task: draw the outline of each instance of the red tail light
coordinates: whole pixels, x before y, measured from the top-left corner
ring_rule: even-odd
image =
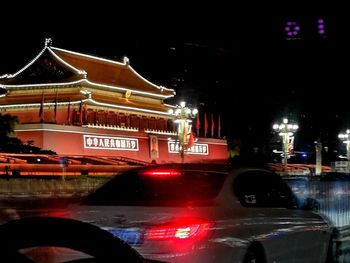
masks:
[[[174,169],[150,169],[152,170],[148,170],[140,171],[140,174],[146,176],[161,179],[173,178],[178,177],[182,175],[182,172],[178,170]]]
[[[146,239],[154,241],[173,240],[190,240],[197,239],[195,240],[201,239],[208,236],[212,228],[213,224],[212,222],[206,221],[199,219],[185,218],[187,219],[181,219],[171,223],[151,228],[147,231],[146,235]]]
[[[52,211],[48,211],[41,213],[41,216],[53,217],[64,218],[70,218],[71,216],[70,212],[69,211],[59,210],[54,210]]]

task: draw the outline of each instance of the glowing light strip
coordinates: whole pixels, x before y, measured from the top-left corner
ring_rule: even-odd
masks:
[[[55,56],[59,61],[79,74],[82,74],[86,76],[87,73],[85,71],[77,69],[62,59],[56,54],[55,54],[53,50],[56,50],[73,54],[89,58],[106,62],[119,65],[128,65],[122,63],[93,56],[88,55],[80,53],[53,47],[49,47],[45,46],[45,48],[31,61],[24,67],[14,74],[6,74],[0,77],[1,78],[12,78],[16,76],[22,72],[35,62],[43,53],[47,48],[51,54]],[[131,66],[128,66],[134,74],[140,78],[144,81],[156,88],[161,90],[173,91],[174,94],[166,96],[167,95],[162,95],[145,92],[134,90],[131,91],[134,93],[147,95],[164,98],[168,98],[172,97],[176,94],[174,90],[170,89],[160,86],[158,86],[149,81],[136,72]],[[60,83],[34,84],[24,85],[5,85],[5,87],[23,87],[46,86],[56,86],[70,84],[75,84],[80,82],[83,80],[78,80],[80,81],[68,82],[64,84]],[[124,88],[107,85],[98,84],[93,82],[88,81],[88,83],[101,87],[105,87],[113,89],[121,90],[123,91],[130,90],[130,88]]]
[[[107,85],[95,83],[85,79],[75,81],[71,82],[59,83],[53,83],[35,84],[31,84],[11,85],[2,85],[5,87],[10,90],[13,88],[30,87],[37,87],[58,86],[64,86],[68,85],[77,84],[84,82],[95,87],[106,88],[126,92],[124,91],[130,90],[135,94],[139,94],[146,95],[159,98],[169,98],[175,96],[173,95],[168,95],[168,96],[139,91],[133,90],[129,88],[125,88],[114,86]]]
[[[20,74],[21,73],[29,67],[36,61],[37,61],[40,56],[44,53],[46,49],[56,58],[62,63],[74,71],[79,74],[86,74],[86,72],[77,69],[63,60],[59,57],[47,46],[45,46],[39,53],[39,54],[20,70],[13,74],[6,74],[2,76],[0,76],[0,78],[13,78]]]
[[[53,47],[49,47],[45,46],[45,48],[30,62],[24,67],[20,70],[14,74],[6,74],[0,77],[1,78],[12,78],[16,76],[22,72],[35,62],[43,53],[46,49],[56,58],[62,63],[66,66],[73,70],[77,73],[86,76],[87,73],[74,67],[59,57],[53,50],[56,50],[73,54],[89,58],[106,62],[114,64],[123,65],[127,65],[125,64],[114,61],[101,58],[80,53]],[[130,66],[129,67],[133,73],[146,82],[160,90],[166,90],[175,92],[171,95],[164,95],[154,94],[149,92],[145,92],[134,90],[129,88],[125,88],[107,85],[100,84],[87,80],[88,83],[95,86],[102,87],[124,91],[130,90],[136,94],[142,94],[156,97],[165,98],[169,98],[174,96],[176,92],[172,89],[169,89],[164,87],[160,87],[152,83],[143,77],[139,74]],[[33,84],[21,85],[5,85],[3,86],[11,88],[14,87],[29,87],[52,86],[58,86],[70,84],[76,84],[81,82],[84,80],[77,80],[79,81],[67,82],[65,84],[59,83]]]
[[[13,88],[30,87],[37,87],[58,86],[64,86],[69,85],[82,83],[86,83],[95,87],[111,89],[126,92],[124,91],[131,90],[133,94],[138,94],[147,95],[152,97],[163,98],[169,98],[175,96],[173,95],[168,95],[168,96],[157,94],[146,92],[141,91],[133,90],[129,88],[125,88],[114,86],[107,85],[95,83],[85,79],[75,81],[71,82],[59,83],[53,83],[35,84],[31,84],[11,85],[2,85],[5,87],[10,90]]]
[[[72,54],[92,59],[109,63],[118,65],[125,66],[129,67],[130,69],[133,73],[144,81],[156,88],[162,90],[166,90],[176,92],[172,89],[166,88],[162,86],[159,86],[153,83],[146,79],[138,73],[129,65],[128,64],[115,61],[98,57],[81,53],[63,49],[55,47],[51,47],[52,50],[55,50]]]
[[[90,102],[93,104],[106,107],[113,108],[129,110],[140,112],[152,113],[160,115],[170,116],[174,115],[167,112],[164,112],[152,110],[141,108],[131,107],[127,106],[117,105],[99,102],[91,98],[87,98],[89,99],[77,100],[79,101],[63,102],[58,102],[57,105],[66,105],[70,104],[72,105],[79,104],[82,102],[80,101],[86,102]],[[0,105],[0,109],[12,108],[29,107],[37,107],[41,105],[41,103],[29,103],[27,104],[14,104]],[[46,106],[54,106],[56,102],[47,102],[42,105]]]
[[[79,74],[83,74],[86,75],[86,72],[84,70],[80,70],[71,65],[65,61],[57,55],[48,47],[47,48],[52,55],[56,58],[62,63],[66,66],[73,70],[74,71]]]
[[[132,72],[144,81],[153,86],[161,90],[166,90],[175,92],[174,91],[173,89],[166,88],[162,86],[159,86],[149,81],[142,76],[138,73],[129,65],[128,66]]]
[[[90,81],[87,79],[86,78],[86,82],[91,85],[99,87],[104,88],[112,89],[125,92],[125,91],[130,90],[131,90],[132,93],[137,94],[147,95],[149,96],[161,98],[170,98],[175,96],[173,95],[164,95],[156,94],[148,92],[140,91],[128,88],[126,88],[115,86],[108,85],[104,84],[100,84]]]
[[[125,66],[126,64],[119,62],[107,59],[102,58],[95,56],[85,54],[73,51],[68,50],[55,47],[49,47],[53,50],[55,50],[67,53],[84,57],[92,59],[101,61],[106,62],[113,64],[115,64]]]
[[[163,104],[166,106],[171,108],[175,108],[174,109],[178,107],[176,105],[172,105],[165,103]]]
[[[87,99],[87,100],[96,105],[102,106],[106,107],[117,108],[128,110],[131,110],[139,112],[144,112],[157,114],[169,116],[173,116],[174,115],[167,112],[164,112],[152,110],[141,108],[132,107],[128,106],[115,105],[106,103],[99,102],[94,100],[94,99],[91,98]]]
[[[37,56],[21,69],[15,73],[13,74],[6,74],[2,76],[0,76],[0,78],[12,78],[16,76],[22,72],[35,62],[43,53],[46,49],[46,45],[39,53]]]
[[[35,84],[30,84],[12,85],[3,85],[8,89],[16,88],[27,87],[40,87],[57,86],[65,86],[74,84],[78,84],[85,81],[85,79],[80,79],[82,80],[72,81],[74,82],[57,83],[53,83]]]

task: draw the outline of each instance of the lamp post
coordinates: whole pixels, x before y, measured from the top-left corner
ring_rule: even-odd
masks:
[[[300,127],[296,124],[291,124],[287,118],[284,118],[282,123],[280,124],[275,124],[273,125],[273,129],[278,132],[281,137],[282,135],[283,153],[283,162],[284,172],[287,172],[287,161],[288,155],[289,149],[288,151],[289,146],[292,146],[293,142],[293,138],[294,132]]]
[[[191,131],[192,127],[192,119],[194,119],[198,113],[198,110],[194,108],[195,109],[191,109],[185,105],[187,104],[183,100],[178,106],[177,104],[175,111],[170,109],[170,113],[175,115],[175,119],[174,122],[178,124],[177,133],[180,146],[180,154],[183,162],[184,156],[184,154],[185,150],[189,147]]]
[[[346,149],[347,163],[347,173],[350,173],[350,130],[348,129],[347,128],[346,133],[340,133],[338,136],[338,138],[342,140],[346,145]]]

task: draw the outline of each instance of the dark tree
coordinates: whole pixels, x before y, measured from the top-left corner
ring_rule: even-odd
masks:
[[[19,124],[18,123],[18,118],[9,114],[4,114],[4,115],[0,113],[0,137],[1,139],[5,139],[14,134],[14,131],[15,125]]]
[[[27,144],[23,144],[21,140],[15,137],[15,127],[19,122],[17,117],[9,114],[0,114],[0,152],[23,153],[41,153],[54,154],[54,152],[49,150],[43,150],[38,147],[32,145],[33,141],[29,141]]]

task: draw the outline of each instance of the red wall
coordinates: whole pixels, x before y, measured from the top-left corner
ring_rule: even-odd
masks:
[[[16,131],[17,135],[22,141],[33,140],[35,145],[46,150],[52,150],[61,155],[84,155],[107,156],[121,156],[147,162],[151,162],[150,151],[150,142],[149,135],[145,133],[92,128],[85,128],[70,126],[47,124],[33,124],[31,125],[20,125]],[[84,142],[83,135],[90,135],[129,138],[138,138],[139,151],[100,149],[94,149],[84,148]],[[184,157],[184,162],[191,162],[195,161],[227,159],[227,144],[225,140],[212,139],[206,138],[199,138],[197,143],[208,144],[210,154],[206,155],[192,154],[186,153]],[[170,153],[168,150],[168,139],[169,135],[156,135],[158,139],[159,158],[155,160],[157,163],[178,162],[182,161],[179,153]]]

